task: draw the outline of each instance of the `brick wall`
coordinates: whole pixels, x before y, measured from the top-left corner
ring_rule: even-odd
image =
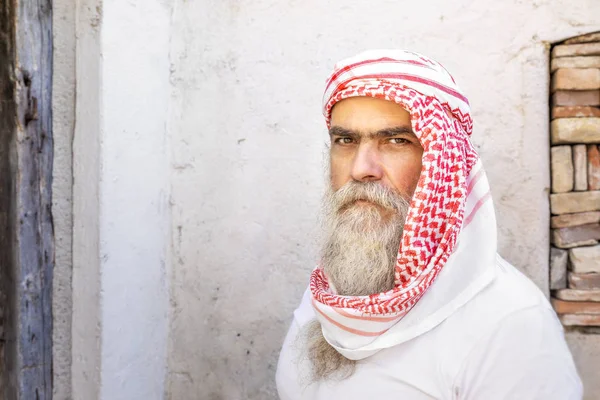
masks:
[[[600,326],[600,117],[600,32],[567,40],[553,47],[551,54],[551,168],[551,244],[550,283],[553,297],[552,302],[563,324],[567,326]]]

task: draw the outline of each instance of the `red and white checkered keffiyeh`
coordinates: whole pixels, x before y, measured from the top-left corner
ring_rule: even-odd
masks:
[[[338,102],[349,97],[368,96],[395,102],[410,112],[412,127],[423,148],[422,172],[409,209],[396,265],[394,288],[387,292],[365,296],[339,296],[332,292],[322,268],[316,268],[311,275],[310,284],[313,305],[327,341],[348,358],[357,359],[364,358],[383,348],[392,346],[436,325],[491,280],[490,268],[486,268],[495,256],[496,243],[495,224],[488,183],[477,154],[469,139],[473,125],[468,101],[446,69],[437,62],[417,53],[395,50],[377,50],[363,53],[338,63],[327,81],[324,97],[324,114],[329,127],[332,107]],[[444,269],[450,269],[447,279],[440,284],[440,292],[433,300],[427,301],[413,319],[409,311],[429,297],[424,295]],[[472,267],[481,262],[485,267]],[[464,242],[462,246],[457,246],[457,241]],[[458,263],[460,268],[451,266]]]

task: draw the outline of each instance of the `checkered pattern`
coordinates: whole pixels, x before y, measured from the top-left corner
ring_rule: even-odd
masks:
[[[413,130],[423,146],[422,172],[410,206],[398,255],[395,273],[395,287],[387,292],[365,296],[339,296],[331,291],[322,268],[314,269],[310,281],[314,308],[322,324],[332,324],[346,332],[359,336],[373,337],[385,331],[403,317],[419,300],[434,281],[454,250],[463,222],[468,189],[467,178],[479,158],[469,140],[472,129],[472,120],[468,101],[447,71],[438,63],[416,53],[400,51],[370,51],[339,63],[328,80],[324,98],[324,114],[329,127],[332,107],[338,102],[349,97],[367,96],[395,102],[410,112]],[[355,325],[357,319],[363,322],[375,320],[378,329],[358,329]]]

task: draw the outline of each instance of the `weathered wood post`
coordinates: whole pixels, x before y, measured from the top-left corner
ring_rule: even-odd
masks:
[[[51,210],[51,180],[53,148],[51,125],[52,41],[51,0],[30,1],[20,0],[4,0],[0,7],[0,219],[0,397],[8,399],[52,399],[52,319],[51,308],[52,270],[54,262],[54,243]]]

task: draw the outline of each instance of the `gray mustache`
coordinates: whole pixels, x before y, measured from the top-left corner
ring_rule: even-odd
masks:
[[[361,182],[351,181],[333,193],[332,199],[336,210],[341,210],[347,208],[357,201],[362,200],[371,202],[385,208],[399,212],[406,211],[409,206],[409,201],[393,190],[376,182]]]

